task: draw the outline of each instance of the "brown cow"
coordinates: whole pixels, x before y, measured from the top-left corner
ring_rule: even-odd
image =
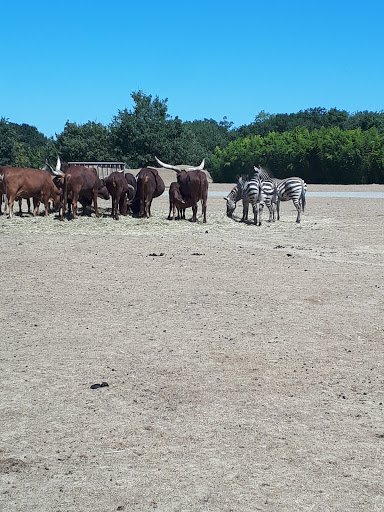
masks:
[[[196,223],[197,219],[197,204],[201,199],[202,206],[203,222],[206,223],[206,210],[208,191],[208,180],[206,175],[203,171],[204,167],[204,159],[198,167],[189,167],[185,169],[181,169],[175,166],[161,162],[156,156],[156,160],[162,167],[171,169],[177,172],[177,179],[180,186],[180,192],[184,201],[192,206],[193,215],[191,220]]]
[[[105,183],[107,189],[112,198],[112,209],[111,216],[118,220],[119,218],[119,213],[125,216],[127,213],[127,195],[129,190],[133,190],[132,185],[129,185],[125,177],[123,172],[116,171],[113,172],[106,178]]]
[[[175,220],[175,211],[177,207],[178,212],[177,219],[185,219],[185,209],[193,206],[194,202],[192,201],[185,201],[182,196],[180,190],[180,184],[177,182],[171,182],[169,189],[169,204],[170,206],[168,220]],[[171,218],[171,210],[173,214]]]
[[[149,167],[145,167],[140,170],[136,177],[137,181],[137,189],[135,198],[131,206],[134,213],[138,213],[141,218],[145,215],[148,219],[151,214],[151,206],[153,198],[160,196],[165,191],[165,186],[164,182],[158,173],[157,169]]]
[[[95,168],[89,168],[84,166],[76,165],[71,166],[67,163],[61,164],[60,160],[58,160],[58,168],[63,171],[65,175],[63,188],[64,190],[63,210],[60,218],[63,220],[68,200],[71,198],[72,210],[72,218],[75,219],[77,214],[77,206],[80,195],[84,200],[84,202],[91,204],[93,200],[96,217],[99,217],[97,202],[98,194],[101,187],[101,183]]]
[[[23,199],[33,198],[34,208],[34,216],[37,216],[39,203],[43,201],[45,208],[45,215],[48,216],[48,202],[51,197],[53,200],[56,212],[60,207],[60,193],[53,181],[53,177],[48,171],[39,169],[11,167],[9,166],[4,166],[0,168],[3,172],[3,184],[8,201],[9,213],[9,217],[13,218],[13,206],[16,198]]]

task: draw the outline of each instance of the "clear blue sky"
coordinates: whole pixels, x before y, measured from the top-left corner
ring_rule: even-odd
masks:
[[[0,116],[12,122],[32,124],[49,137],[62,132],[67,120],[81,124],[91,120],[108,125],[119,110],[132,108],[131,92],[139,90],[168,101],[168,113],[185,121],[197,119],[212,118],[219,121],[225,116],[237,126],[251,123],[261,110],[271,113],[289,113],[315,107],[344,109],[351,113],[362,110],[380,111],[384,109],[384,2],[380,0],[359,2],[353,0],[231,1],[172,1],[70,0],[59,2],[14,0],[2,3],[0,31]]]

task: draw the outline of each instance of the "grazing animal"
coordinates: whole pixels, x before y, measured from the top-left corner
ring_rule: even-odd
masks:
[[[13,207],[15,199],[24,199],[33,198],[34,210],[33,216],[37,215],[40,202],[43,202],[45,207],[45,216],[49,216],[48,207],[48,201],[53,198],[54,206],[56,211],[60,208],[61,204],[60,197],[60,192],[55,185],[53,181],[53,177],[47,170],[4,166],[0,168],[3,172],[3,186],[8,199],[9,217],[13,218]]]
[[[157,169],[149,167],[145,167],[140,170],[136,177],[137,183],[137,188],[135,198],[131,205],[132,211],[139,214],[140,217],[146,216],[148,218],[150,217],[152,200],[160,195],[164,192],[165,188],[164,182],[158,173]]]
[[[78,165],[70,165],[66,163],[62,165],[58,158],[58,168],[63,171],[65,175],[63,186],[64,196],[61,218],[62,220],[64,217],[68,199],[70,200],[72,208],[72,218],[75,219],[77,214],[77,207],[80,196],[81,198],[82,196],[84,203],[91,205],[93,201],[96,217],[99,217],[97,201],[99,191],[102,187],[103,184],[98,177],[96,169]]]
[[[119,213],[125,216],[127,213],[127,194],[130,189],[133,190],[132,185],[129,185],[123,173],[124,172],[115,171],[110,174],[105,181],[106,187],[109,193],[112,198],[112,209],[111,216],[118,220],[119,218]]]
[[[204,167],[204,159],[198,167],[190,167],[181,170],[177,167],[169,164],[164,163],[155,157],[157,163],[163,167],[176,171],[177,175],[177,180],[180,186],[180,192],[184,201],[192,206],[193,215],[191,220],[196,223],[197,219],[197,204],[200,200],[202,205],[203,222],[206,223],[206,214],[208,191],[208,180],[206,175],[203,171]]]
[[[171,182],[169,189],[169,206],[170,206],[168,218],[170,220],[175,220],[175,214],[176,208],[178,212],[177,219],[185,219],[185,212],[186,208],[193,206],[194,202],[192,201],[185,201],[182,196],[180,190],[180,184],[177,182]],[[172,216],[170,215],[172,211]]]
[[[226,200],[227,205],[227,216],[231,218],[236,208],[236,203],[242,199],[245,187],[248,181],[248,176],[242,175],[237,178],[237,183],[226,197],[223,198]]]
[[[254,225],[261,225],[262,221],[262,213],[264,206],[265,201],[263,192],[261,186],[261,181],[256,173],[246,184],[244,188],[244,192],[242,197],[243,205],[243,215],[241,221],[245,223],[248,219],[248,215],[249,205],[251,203],[254,215]],[[258,219],[258,213],[259,215],[259,222]]]
[[[291,177],[283,179],[277,179],[272,177],[265,169],[254,167],[255,170],[259,175],[263,183],[271,183],[275,188],[275,193],[277,197],[276,205],[277,207],[277,220],[280,220],[280,202],[285,201],[292,200],[297,211],[296,223],[300,223],[301,219],[301,211],[304,212],[306,203],[306,192],[307,186],[303,179],[296,177]]]
[[[247,176],[245,175],[240,176],[235,186],[228,195],[228,196],[224,198],[227,202],[227,216],[232,217],[234,211],[236,207],[236,203],[241,199],[243,199],[243,214],[242,221],[248,220],[248,215],[249,203],[251,203],[253,207],[254,215],[256,215],[254,222],[257,224],[257,203],[259,203],[259,225],[261,225],[261,216],[265,203],[269,210],[269,222],[275,219],[274,211],[274,206],[276,202],[276,196],[274,186],[267,182],[262,182],[259,178],[258,173],[255,173],[251,180],[247,182]]]

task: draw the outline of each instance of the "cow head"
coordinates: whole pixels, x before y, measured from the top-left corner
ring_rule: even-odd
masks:
[[[49,164],[47,160],[46,161],[44,166],[43,169],[44,170],[48,171],[52,176],[57,177],[63,177],[64,175],[63,171],[61,169],[61,162],[59,157],[57,157],[57,161],[55,169]]]

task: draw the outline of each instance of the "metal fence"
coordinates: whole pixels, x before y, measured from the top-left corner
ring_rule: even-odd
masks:
[[[67,162],[71,165],[75,165],[89,167],[94,167],[97,171],[99,178],[101,179],[105,178],[115,171],[124,171],[125,167],[124,162]]]

